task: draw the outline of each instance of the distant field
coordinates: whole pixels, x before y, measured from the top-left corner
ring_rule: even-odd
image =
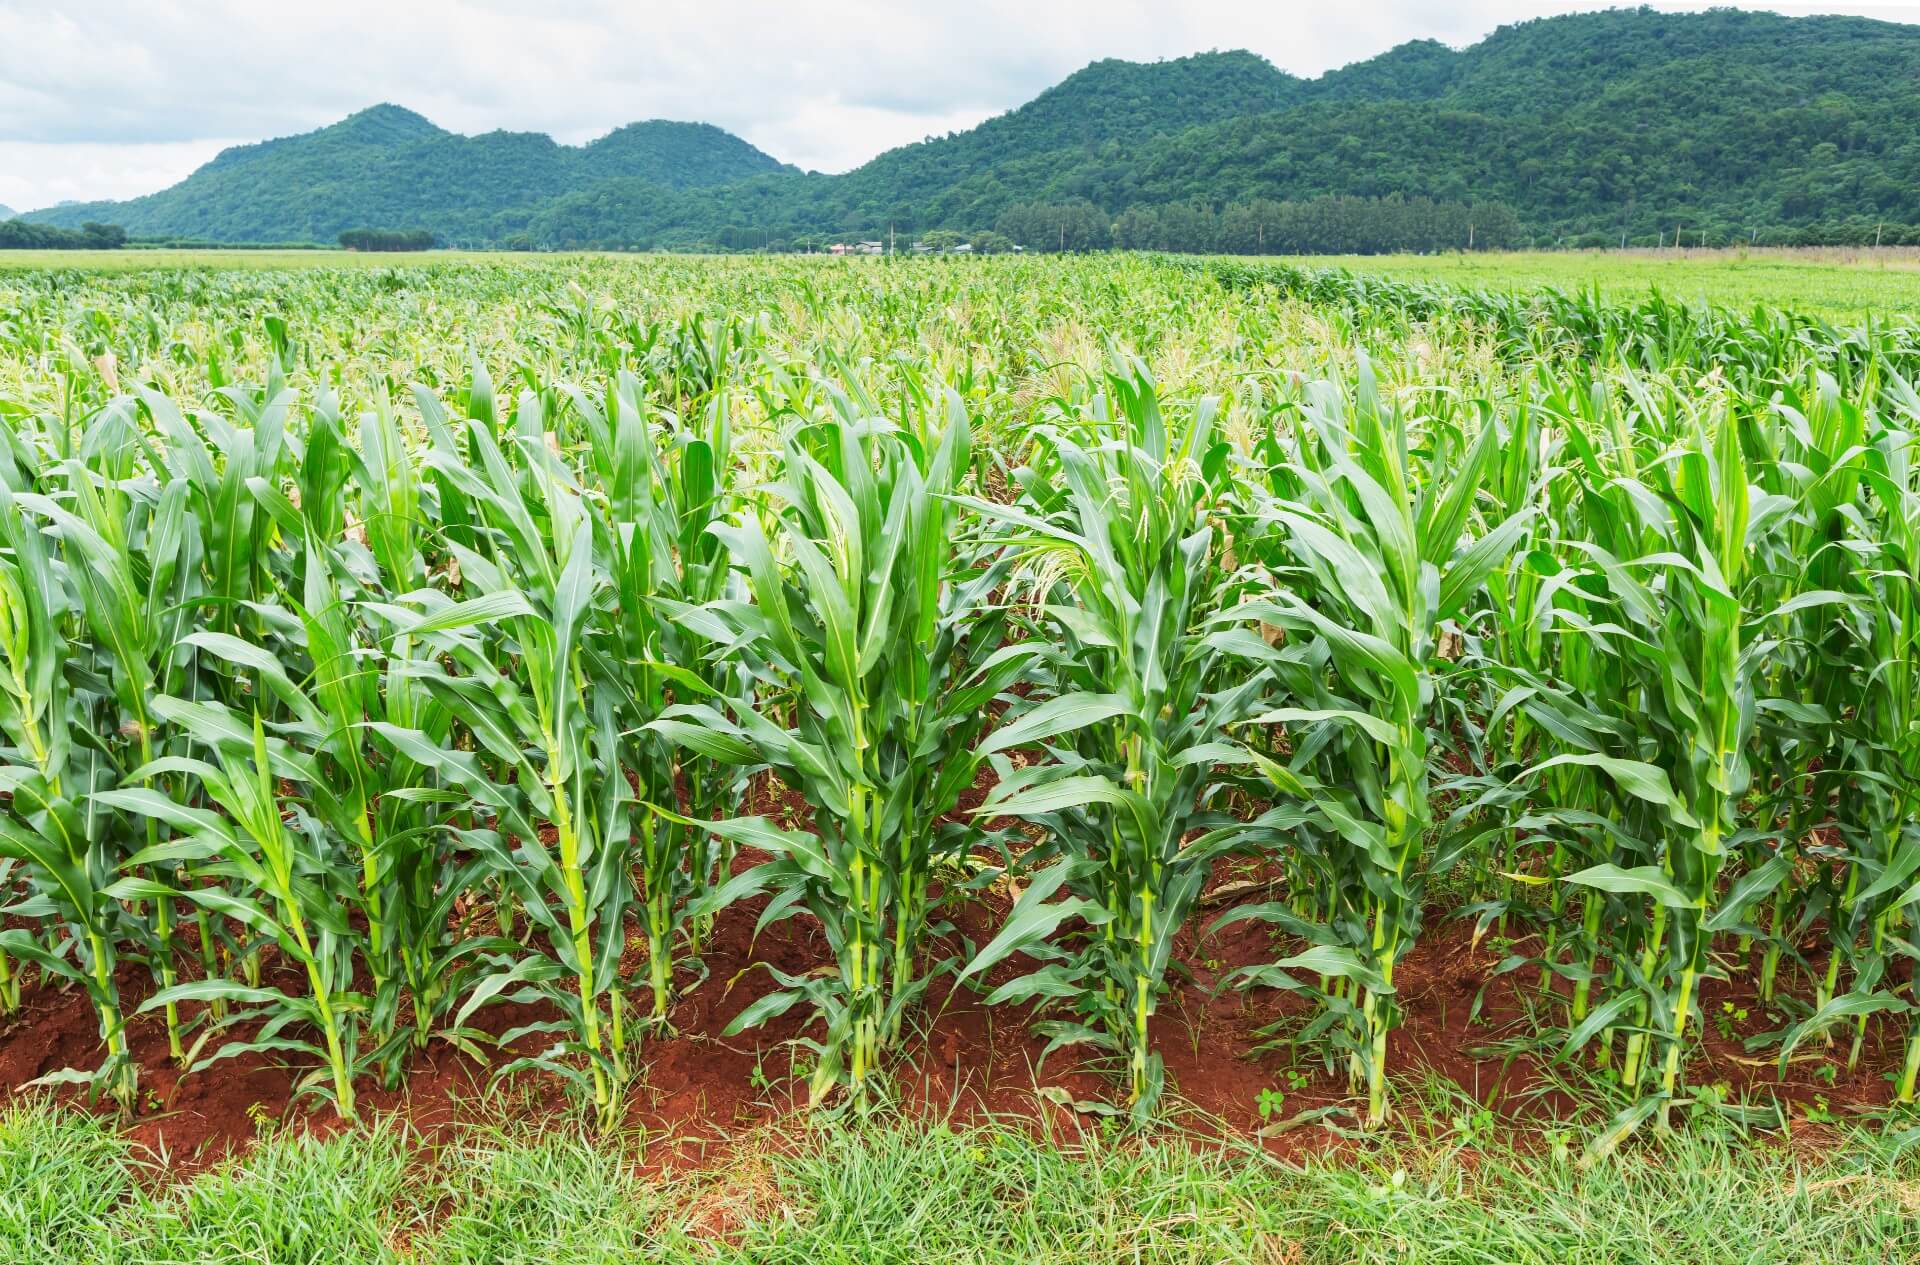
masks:
[[[458,252],[362,253],[333,250],[268,250],[234,249],[150,250],[36,250],[0,251],[0,270],[79,267],[99,271],[120,271],[190,267],[237,269],[276,269],[310,267],[388,266],[399,263],[440,262],[456,259],[499,258]]]
[[[1307,256],[1293,262],[1483,289],[1582,288],[1597,285],[1608,297],[1632,297],[1655,288],[1685,301],[1711,301],[1741,307],[1763,304],[1796,308],[1838,320],[1920,313],[1920,251],[1913,248],[1865,249],[1820,248],[1801,250],[1720,250],[1673,252],[1526,252],[1441,255]],[[330,250],[134,250],[126,251],[0,251],[0,270],[74,267],[105,271],[199,267],[226,269],[375,268],[461,261],[504,263],[517,257],[507,252],[358,253]]]
[[[1920,312],[1920,253],[1909,247],[1878,250],[1821,248],[1801,250],[1742,250],[1597,252],[1529,252],[1440,255],[1342,256],[1303,257],[1298,262],[1483,289],[1582,288],[1596,285],[1609,297],[1630,297],[1656,288],[1675,298],[1745,307],[1760,304],[1794,307],[1838,319]]]

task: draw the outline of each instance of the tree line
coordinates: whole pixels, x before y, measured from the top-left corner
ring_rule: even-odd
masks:
[[[53,249],[116,249],[127,245],[128,234],[118,225],[87,222],[78,229],[68,229],[16,219],[0,220],[0,250]]]
[[[1232,201],[1217,209],[1200,200],[1159,206],[1135,203],[1115,217],[1088,199],[1015,203],[995,218],[992,228],[967,230],[942,227],[911,234],[899,223],[824,233],[775,236],[760,229],[730,224],[711,235],[618,244],[612,247],[750,253],[808,253],[838,242],[893,239],[902,253],[911,245],[942,254],[964,245],[977,255],[1011,251],[1084,253],[1112,249],[1240,255],[1430,253],[1456,250],[1509,249],[1526,244],[1524,228],[1514,211],[1504,204],[1400,196],[1362,197],[1332,195],[1299,200],[1256,198]],[[567,241],[568,247],[608,246],[588,239]]]
[[[354,229],[338,234],[338,242],[342,248],[352,251],[383,252],[405,252],[430,250],[436,245],[437,239],[433,232],[425,230]]]
[[[1257,198],[1228,203],[1217,211],[1203,202],[1132,206],[1111,218],[1089,201],[1014,204],[995,223],[996,231],[1025,249],[1037,251],[1087,251],[1111,248],[1189,253],[1256,254],[1359,254],[1494,249],[1515,246],[1523,230],[1515,213],[1504,205],[1393,196],[1379,198],[1328,196],[1296,201]]]

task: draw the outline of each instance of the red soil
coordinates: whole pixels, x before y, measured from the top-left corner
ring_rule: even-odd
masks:
[[[730,1137],[787,1121],[806,1109],[806,1084],[793,1076],[791,1039],[808,1033],[811,1021],[805,1006],[735,1037],[721,1035],[729,1020],[777,985],[758,962],[795,974],[832,967],[821,929],[805,916],[777,923],[755,939],[758,900],[733,906],[718,918],[699,981],[684,971],[670,1035],[633,1035],[641,1071],[627,1091],[627,1123],[648,1136],[647,1163],[673,1167],[710,1163],[726,1153]],[[1176,956],[1193,974],[1175,979],[1154,1020],[1171,1092],[1198,1111],[1202,1129],[1253,1132],[1262,1089],[1285,1090],[1280,1116],[1352,1102],[1342,1069],[1330,1073],[1305,1050],[1261,1049],[1260,1028],[1311,1013],[1307,999],[1270,990],[1215,993],[1215,982],[1240,964],[1273,960],[1289,950],[1262,924],[1242,923],[1203,943],[1189,929]],[[1509,948],[1477,944],[1464,923],[1433,923],[1396,973],[1405,1017],[1390,1046],[1391,1078],[1405,1088],[1429,1072],[1505,1116],[1553,1116],[1573,1107],[1540,1076],[1552,1050],[1509,1055],[1491,1047],[1534,1031],[1539,977],[1531,969],[1488,979]],[[1091,1121],[1072,1104],[1114,1100],[1114,1086],[1063,1049],[1041,1064],[1042,1043],[1028,1031],[1030,1008],[984,1007],[980,995],[946,979],[931,985],[916,1030],[905,1037],[891,1072],[903,1111],[968,1120],[995,1114],[1067,1134]],[[169,1166],[188,1171],[249,1144],[263,1125],[285,1116],[294,1085],[308,1070],[249,1054],[183,1077],[169,1062],[163,1025],[157,1012],[129,1023],[143,1099],[128,1132]],[[1709,981],[1702,1000],[1710,1024],[1687,1071],[1693,1085],[1725,1081],[1736,1096],[1806,1104],[1822,1098],[1835,1113],[1887,1103],[1900,1052],[1897,1032],[1874,1023],[1858,1070],[1827,1085],[1803,1062],[1778,1081],[1770,1058],[1745,1053],[1737,1038],[1781,1024],[1763,1014],[1745,972],[1733,985]],[[43,983],[29,990],[18,1013],[0,1020],[0,1089],[11,1091],[61,1068],[94,1066],[99,1054],[96,1020],[84,993]],[[431,1139],[462,1118],[498,1116],[484,1101],[491,1069],[438,1039],[415,1060],[398,1092],[359,1083],[363,1113],[400,1116]],[[520,1119],[577,1119],[559,1077],[523,1072],[500,1088]],[[929,963],[964,952],[961,935],[983,944],[1004,912],[1005,900],[995,897],[947,911],[957,930],[929,948]],[[1335,1134],[1299,1127],[1264,1140],[1275,1151],[1295,1153],[1334,1144]],[[636,1007],[645,1007],[645,936],[630,926],[626,963]],[[525,1008],[496,1003],[472,1021],[495,1034],[535,1017]],[[330,1106],[293,1108],[298,1127],[324,1132],[340,1127]],[[130,1008],[150,986],[140,971],[127,967],[120,978]],[[1749,1012],[1731,1039],[1718,1028],[1724,1000]],[[1217,886],[1262,878],[1250,870],[1219,875]],[[993,984],[1024,969],[1008,962],[994,972]],[[1202,912],[1195,924],[1211,921],[1229,902]],[[532,1038],[519,1054],[552,1038]]]

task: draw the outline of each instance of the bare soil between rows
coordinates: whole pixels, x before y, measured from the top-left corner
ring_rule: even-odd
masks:
[[[648,1167],[707,1167],[726,1157],[736,1139],[780,1130],[810,1112],[801,1039],[823,1031],[803,1005],[739,1035],[725,1035],[735,1016],[780,986],[766,966],[794,976],[836,969],[823,927],[802,915],[755,930],[768,898],[759,895],[718,913],[699,964],[681,964],[668,1033],[650,1033],[638,1024],[648,1005],[646,931],[630,920],[620,972],[627,982],[632,1078],[626,1087],[625,1129],[645,1140]],[[1366,1106],[1325,1053],[1272,1035],[1303,1027],[1314,1003],[1294,992],[1220,987],[1239,967],[1276,961],[1303,948],[1263,922],[1241,921],[1208,938],[1203,929],[1240,901],[1279,897],[1281,874],[1261,862],[1226,860],[1176,943],[1167,991],[1152,1021],[1174,1117],[1199,1136],[1234,1134],[1285,1157],[1334,1148],[1347,1133],[1278,1124]],[[1500,971],[1512,954],[1538,954],[1538,940],[1477,936],[1469,920],[1429,918],[1422,936],[1393,973],[1404,1018],[1388,1043],[1388,1076],[1403,1094],[1428,1074],[1511,1121],[1558,1122],[1580,1106],[1555,1074],[1555,1046],[1539,1030],[1553,1022],[1536,967]],[[1031,1029],[1040,1005],[987,1006],[984,995],[1034,966],[1018,954],[967,987],[938,972],[887,1068],[894,1107],[909,1117],[959,1124],[1015,1121],[1063,1139],[1108,1120],[1088,1104],[1119,1104],[1124,1091],[1073,1047],[1051,1053]],[[140,1104],[124,1130],[168,1170],[190,1174],[283,1127],[325,1134],[345,1127],[331,1107],[291,1098],[313,1067],[252,1053],[184,1073],[170,1060],[164,1019],[157,1011],[129,1020],[129,1043],[140,1073]],[[1709,1017],[1687,1066],[1691,1085],[1724,1085],[1735,1102],[1771,1098],[1838,1116],[1889,1105],[1902,1045],[1892,1026],[1871,1024],[1857,1068],[1845,1072],[1842,1050],[1804,1050],[1783,1077],[1766,1050],[1748,1053],[1742,1040],[1789,1021],[1756,998],[1757,959],[1701,984],[1701,1012]],[[487,1050],[483,1061],[439,1037],[414,1057],[397,1088],[355,1082],[361,1116],[400,1121],[430,1141],[504,1114],[527,1128],[580,1122],[586,1115],[559,1075],[524,1070],[502,1078],[494,1071],[553,1042],[551,1035],[534,1035]],[[41,1077],[100,1061],[99,1023],[84,990],[38,981],[0,1023],[0,1091],[18,1092]],[[1013,899],[1002,885],[956,897],[934,916],[953,927],[924,947],[923,966],[963,961],[995,934]],[[494,1036],[554,1015],[544,1007],[493,1001],[466,1023]],[[807,820],[804,799],[760,780],[742,808],[794,824]],[[155,987],[144,967],[122,964],[118,983],[129,1015]],[[268,981],[298,995],[304,973],[269,956]],[[1261,1120],[1260,1090],[1283,1091],[1284,1104]],[[765,859],[749,849],[732,862],[736,874]],[[58,1097],[88,1107],[83,1088],[59,1086]],[[986,780],[969,790],[959,810],[978,806]],[[185,1002],[179,1019],[192,1024],[201,1004]],[[206,1047],[253,1032],[234,1026]]]
[[[754,933],[764,898],[736,904],[718,915],[699,973],[682,970],[669,1034],[634,1033],[624,1124],[646,1140],[646,1165],[672,1169],[707,1168],[724,1159],[737,1139],[796,1123],[810,1108],[792,1040],[820,1031],[803,1005],[735,1037],[722,1034],[735,1015],[778,986],[763,965],[794,975],[834,969],[819,925],[799,916]],[[1210,897],[1178,943],[1175,971],[1153,1022],[1176,1117],[1201,1135],[1245,1135],[1278,1155],[1297,1156],[1341,1145],[1341,1134],[1314,1126],[1268,1130],[1273,1121],[1363,1103],[1351,1094],[1343,1068],[1328,1069],[1317,1051],[1262,1039],[1262,1029],[1311,1015],[1309,1000],[1277,989],[1221,990],[1218,982],[1240,966],[1274,960],[1298,948],[1261,923],[1239,923],[1203,941],[1196,930],[1269,881],[1257,866],[1227,866],[1216,875]],[[1554,1047],[1531,1039],[1542,1023],[1538,970],[1497,971],[1508,954],[1537,950],[1537,944],[1476,939],[1468,923],[1434,920],[1395,973],[1405,1020],[1390,1040],[1390,1078],[1405,1099],[1423,1076],[1435,1076],[1510,1121],[1564,1120],[1577,1106],[1553,1073]],[[1102,1123],[1084,1104],[1118,1101],[1122,1090],[1070,1048],[1043,1058],[1044,1041],[1032,1034],[1033,1006],[984,1006],[983,993],[1031,964],[1003,962],[978,991],[938,977],[889,1065],[893,1103],[908,1117],[964,1123],[1011,1120],[1062,1138]],[[263,1133],[285,1126],[323,1134],[344,1127],[329,1105],[289,1105],[295,1085],[313,1069],[250,1053],[184,1075],[171,1061],[158,1012],[129,1021],[142,1098],[125,1131],[166,1169],[185,1174],[244,1150]],[[1777,1100],[1837,1116],[1887,1105],[1901,1051],[1893,1028],[1873,1023],[1857,1069],[1844,1070],[1844,1043],[1825,1060],[1838,1074],[1823,1080],[1816,1059],[1795,1059],[1783,1078],[1766,1049],[1748,1053],[1742,1039],[1787,1022],[1759,1006],[1749,970],[1730,981],[1708,980],[1701,999],[1708,1021],[1687,1068],[1691,1085],[1725,1084],[1733,1100]],[[399,1118],[429,1141],[449,1137],[463,1122],[576,1123],[583,1115],[560,1076],[535,1071],[496,1079],[494,1069],[553,1040],[534,1036],[480,1060],[439,1038],[415,1057],[397,1090],[357,1082],[362,1115]],[[83,991],[37,982],[0,1026],[0,1089],[12,1093],[53,1072],[96,1065],[100,1049],[95,1015]],[[997,891],[943,910],[955,928],[927,947],[927,963],[960,957],[992,936],[1008,902]],[[646,936],[629,925],[623,973],[632,983],[630,1017],[646,1005]],[[469,1024],[496,1034],[545,1016],[529,1006],[496,1003],[479,1011]],[[119,976],[129,1011],[153,988],[143,969],[123,967]],[[1262,1090],[1283,1091],[1285,1103],[1264,1122],[1257,1111]],[[65,1101],[85,1106],[85,1091],[68,1085],[52,1091]]]

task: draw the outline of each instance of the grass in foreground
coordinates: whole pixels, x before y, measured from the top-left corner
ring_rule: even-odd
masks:
[[[246,1158],[170,1189],[148,1190],[129,1146],[84,1117],[25,1104],[0,1120],[0,1261],[156,1265],[160,1262],[610,1262],[630,1260],[776,1262],[1593,1262],[1895,1262],[1920,1256],[1920,1150],[1861,1131],[1822,1151],[1759,1141],[1677,1136],[1583,1169],[1551,1144],[1533,1156],[1457,1131],[1364,1145],[1344,1156],[1292,1166],[1254,1151],[1096,1134],[1068,1149],[1009,1130],[832,1123],[815,1128],[790,1147],[747,1145],[716,1172],[659,1180],[640,1176],[641,1149],[559,1133],[536,1138],[482,1129],[435,1153],[411,1153],[398,1130],[377,1127],[324,1140],[283,1135],[265,1140]]]

